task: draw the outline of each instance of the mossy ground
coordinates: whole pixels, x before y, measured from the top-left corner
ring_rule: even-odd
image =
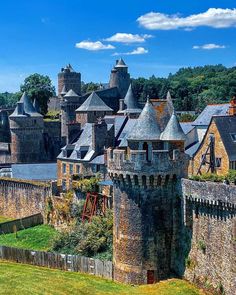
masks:
[[[0,294],[9,295],[22,295],[26,294],[43,295],[61,295],[72,294],[81,295],[111,295],[109,294],[124,295],[128,294],[135,295],[145,295],[149,294],[156,295],[200,295],[204,294],[202,291],[185,281],[176,279],[167,280],[154,285],[150,285],[135,287],[117,283],[111,281],[85,274],[66,272],[33,266],[21,264],[12,263],[4,261],[0,261]]]

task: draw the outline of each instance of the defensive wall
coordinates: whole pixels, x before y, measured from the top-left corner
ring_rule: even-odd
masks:
[[[51,188],[49,184],[36,182],[23,181],[16,179],[0,178],[0,215],[7,216],[13,218],[20,218],[40,213],[44,216],[46,200],[51,194]]]
[[[189,253],[185,260],[185,270],[184,274],[185,278],[193,282],[201,283],[205,287],[212,285],[216,289],[223,294],[235,294],[236,290],[236,186],[210,182],[200,182],[182,179],[183,203],[183,218],[185,229],[184,241],[186,242],[184,249]]]

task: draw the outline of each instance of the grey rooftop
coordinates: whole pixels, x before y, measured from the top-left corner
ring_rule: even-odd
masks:
[[[176,115],[174,111],[167,125],[161,135],[161,140],[170,141],[185,141],[186,139],[186,137],[184,133]]]
[[[148,99],[141,113],[134,126],[130,132],[127,138],[127,140],[133,140],[137,141],[141,140],[142,141],[159,140],[160,138],[160,127],[157,119],[157,115],[155,110],[152,104],[149,99]]]
[[[10,116],[11,117],[42,117],[42,115],[36,111],[31,100],[26,94],[25,92],[24,92],[14,111]],[[20,113],[19,109],[20,107],[21,111]]]
[[[115,68],[123,67],[127,67],[127,66],[122,58],[120,58],[117,62],[115,66]]]
[[[79,97],[71,88],[65,95],[64,97],[66,98],[69,97]]]
[[[91,93],[91,94],[86,100],[76,111],[77,112],[94,111],[108,111],[112,112],[113,110],[103,102],[103,100],[94,92]]]
[[[127,93],[124,99],[124,102],[126,106],[126,109],[121,112],[125,113],[141,113],[142,110],[138,107],[137,99],[135,97],[133,93],[132,87],[130,83],[130,85],[128,89]]]

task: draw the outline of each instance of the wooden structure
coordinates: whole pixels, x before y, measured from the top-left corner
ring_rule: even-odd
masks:
[[[85,204],[83,210],[82,217],[82,221],[88,220],[90,223],[94,215],[104,215],[108,206],[108,197],[104,195],[97,193],[92,193],[88,192],[86,196],[86,199]]]

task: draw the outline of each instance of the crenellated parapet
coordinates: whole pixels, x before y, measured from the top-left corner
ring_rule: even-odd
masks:
[[[109,176],[114,180],[118,181],[122,184],[130,186],[150,187],[154,187],[166,184],[170,181],[175,181],[183,175],[185,174],[183,167],[186,162],[186,154],[181,153],[177,150],[170,152],[167,150],[153,150],[151,155],[150,160],[147,160],[145,150],[136,150],[114,149],[108,149],[107,154],[107,161]]]

